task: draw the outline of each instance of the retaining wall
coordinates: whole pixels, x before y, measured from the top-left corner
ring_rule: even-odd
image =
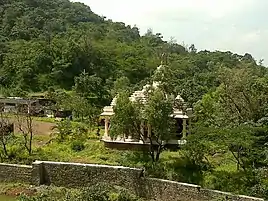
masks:
[[[32,175],[32,166],[20,165],[8,164],[0,163],[0,182],[18,182],[27,183],[31,183]]]
[[[42,184],[60,186],[72,188],[81,187],[86,187],[94,185],[98,183],[104,183],[110,185],[120,186],[130,190],[131,191],[138,194],[137,187],[138,182],[142,172],[140,169],[132,168],[117,166],[95,165],[91,164],[67,163],[57,162],[38,162],[38,161],[32,164],[34,169],[33,173],[35,178],[39,178],[34,180],[36,185]]]
[[[163,200],[174,201],[220,201],[224,200],[241,201],[264,201],[264,199],[238,195],[234,195],[230,193],[206,189],[202,189],[201,186],[171,181],[151,178],[146,178],[146,191],[147,195],[149,195],[151,199],[159,201]]]
[[[37,161],[30,166],[25,166],[0,164],[0,181],[15,182],[24,182],[28,183],[31,182],[35,185],[52,185],[64,187],[75,188],[91,186],[100,183],[104,183],[110,185],[123,187],[140,196],[148,198],[152,200],[161,201],[169,200],[170,201],[206,201],[221,200],[246,201],[264,201],[264,199],[254,198],[245,196],[231,195],[233,194],[212,190],[202,189],[201,186],[176,182],[172,181],[151,178],[143,177],[143,172],[141,169],[116,166],[71,163]]]

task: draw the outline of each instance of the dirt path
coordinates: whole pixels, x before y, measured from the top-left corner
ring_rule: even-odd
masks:
[[[33,130],[35,135],[50,135],[52,131],[52,128],[56,125],[55,123],[45,122],[41,121],[33,120]],[[18,122],[17,124],[16,119],[11,118],[9,119],[10,123],[14,123],[15,127],[15,133],[19,133],[20,132],[18,126]]]
[[[54,126],[57,124],[53,123],[38,121],[34,121],[33,124],[35,134],[40,135],[50,135]]]

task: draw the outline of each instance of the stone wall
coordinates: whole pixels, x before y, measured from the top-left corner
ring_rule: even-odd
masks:
[[[158,201],[164,200],[175,201],[220,201],[224,200],[241,201],[264,201],[264,199],[249,197],[248,196],[234,195],[233,194],[219,191],[206,189],[202,189],[201,186],[183,183],[165,180],[150,178],[145,178],[145,184],[146,188],[144,194],[151,199]]]
[[[0,182],[14,182],[31,183],[32,175],[32,166],[20,165],[6,164],[0,163]]]
[[[35,185],[51,185],[76,188],[90,186],[102,183],[109,185],[121,186],[140,196],[145,197],[151,200],[161,201],[165,200],[176,201],[217,201],[222,200],[245,201],[265,201],[262,199],[243,196],[239,196],[228,193],[212,190],[202,189],[201,186],[176,182],[172,181],[143,177],[143,171],[140,169],[117,166],[97,165],[90,164],[68,163],[57,162],[35,161],[32,166],[25,166],[0,164],[0,181],[15,182],[24,182],[28,183],[31,182]]]
[[[123,167],[119,166],[96,165],[90,164],[69,163],[57,162],[38,162],[33,163],[33,171],[34,177],[39,179],[35,179],[35,185],[39,185],[42,184],[60,186],[73,188],[80,187],[86,187],[94,185],[98,183],[104,183],[110,185],[120,186],[130,190],[134,193],[139,194],[138,186],[140,185],[138,181],[141,176],[142,170],[134,168]]]

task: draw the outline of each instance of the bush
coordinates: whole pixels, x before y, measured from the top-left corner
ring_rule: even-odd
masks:
[[[72,133],[72,126],[70,121],[63,120],[65,121],[58,122],[56,126],[52,129],[56,131],[56,132],[52,133],[56,136],[56,140],[59,142],[62,142],[70,138],[70,137]]]
[[[117,200],[118,201],[136,201],[141,200],[139,199],[135,196],[131,194],[127,191],[125,190],[121,190],[119,193]]]
[[[30,197],[26,195],[22,195],[16,200],[21,201],[50,201],[54,200],[61,201],[141,201],[141,200],[124,189],[116,187],[109,186],[105,184],[98,184],[96,185],[88,188],[80,189],[70,189],[54,187],[47,187],[43,189],[38,189],[40,190],[36,196]]]
[[[71,148],[72,150],[77,152],[81,151],[85,149],[85,144],[81,141],[75,141],[71,143]]]
[[[85,200],[92,201],[107,201],[111,200],[109,199],[110,189],[111,191],[110,187],[104,184],[99,184],[92,187],[84,189],[82,193],[81,194],[80,199],[81,201]],[[77,200],[79,200],[78,198]]]

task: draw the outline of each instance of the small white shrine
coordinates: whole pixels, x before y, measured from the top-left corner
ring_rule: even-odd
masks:
[[[175,99],[175,103],[179,104],[174,104],[173,113],[171,116],[176,120],[176,136],[174,136],[174,140],[171,140],[167,143],[174,144],[179,144],[186,139],[187,135],[191,133],[191,120],[193,116],[192,108],[188,108],[183,98],[179,94]],[[115,114],[113,109],[116,104],[116,96],[112,101],[110,105],[103,108],[103,112],[101,116],[105,121],[105,133],[103,137],[103,141],[107,142],[111,141],[115,142],[110,138],[109,131],[111,126],[110,121],[111,117]],[[136,91],[128,98],[132,101],[140,100],[144,105],[146,102],[146,90],[150,87],[157,88],[160,83],[154,81],[152,85],[145,85],[141,91]],[[142,121],[141,126],[141,131],[145,137],[153,135],[152,129],[150,125],[146,125],[146,123]],[[135,140],[130,138],[129,136],[126,140],[125,136],[122,136],[115,141],[120,142],[128,143],[126,142],[139,143],[146,142],[147,139],[139,140]],[[161,68],[163,68],[167,66],[161,65],[157,68],[156,72],[159,72]]]

